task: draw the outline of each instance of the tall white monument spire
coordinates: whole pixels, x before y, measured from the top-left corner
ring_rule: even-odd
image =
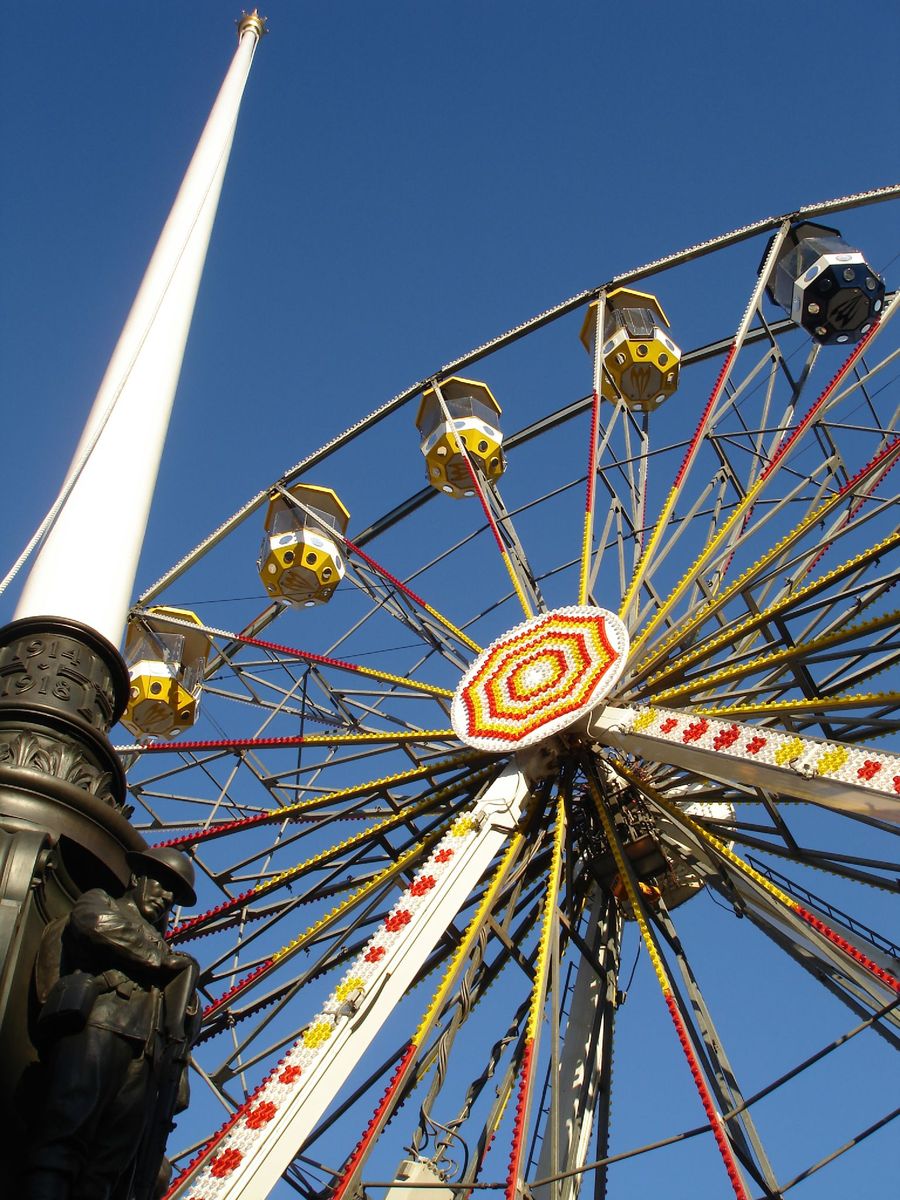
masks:
[[[122,635],[180,369],[243,92],[258,41],[265,32],[264,19],[255,11],[238,21],[239,44],[182,183],[102,381],[68,475],[69,494],[32,567],[15,614],[16,618],[45,615],[74,618],[118,644]]]

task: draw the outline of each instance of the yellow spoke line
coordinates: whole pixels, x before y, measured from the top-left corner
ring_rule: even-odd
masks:
[[[550,952],[551,940],[556,935],[558,919],[557,912],[562,866],[562,854],[565,829],[565,812],[563,798],[561,793],[557,800],[556,820],[540,936],[538,945],[530,1004],[526,1027],[523,1059],[520,1076],[506,1191],[507,1200],[513,1200],[521,1191],[519,1179],[528,1128],[531,1097],[537,1065],[540,1023],[545,1003],[552,956]]]
[[[732,666],[727,666],[713,673],[692,680],[682,685],[650,693],[650,697],[654,703],[664,703],[700,692],[709,690],[721,684],[765,671],[798,658],[805,658],[818,652],[851,641],[860,636],[900,624],[900,609],[885,614],[812,639],[806,642],[798,643]]]
[[[660,681],[681,673],[687,666],[708,656],[724,645],[729,645],[745,634],[760,628],[776,616],[828,587],[842,578],[900,545],[900,529],[825,574],[776,601],[763,610],[736,621],[723,631],[705,640],[651,676],[642,692]],[[663,652],[684,636],[680,629],[658,648]],[[637,672],[645,672],[643,663],[636,668]],[[657,660],[655,654],[649,665]]]
[[[452,417],[448,410],[438,382],[434,381],[432,386],[449,429],[448,437],[452,448],[455,447],[462,456],[492,533],[499,549],[514,589],[526,618],[531,619],[534,615],[502,538],[484,489],[470,457],[463,438],[454,430]]]
[[[727,354],[709,399],[675,480],[668,494],[644,551],[641,555],[619,609],[619,617],[628,625],[628,613],[636,597],[651,560],[662,538],[684,482],[699,452],[700,446],[710,426],[719,399],[730,377],[732,368],[760,301],[773,264],[790,227],[790,222],[786,220],[774,237],[730,348]]]
[[[895,303],[858,343],[806,414],[780,444],[767,466],[747,490],[741,500],[665,600],[658,608],[632,644],[632,656],[636,658],[637,653],[683,595],[695,582],[704,564],[720,546],[738,522],[750,513],[760,493],[784,462],[801,437],[814,423],[814,418],[822,412],[830,397],[854,364],[875,339],[899,306]],[[862,471],[832,497],[830,507],[844,498],[850,485],[856,488],[877,471],[883,471],[887,452],[882,450]],[[703,608],[704,618],[707,611],[715,610]]]
[[[586,493],[578,599],[578,605],[586,605],[589,588],[589,571],[596,500],[597,444],[599,417],[601,402],[603,329],[606,305],[606,293],[604,289],[598,297],[595,318],[595,333],[593,363],[593,395],[590,428],[590,441],[586,488]]]
[[[187,834],[155,844],[161,846],[192,844],[246,829],[258,825],[292,819],[298,814],[309,812],[341,800],[354,799],[399,784],[442,773],[478,760],[481,756],[470,751],[454,755],[412,768],[406,771],[388,775],[288,805],[268,809],[244,818],[237,818],[217,824],[210,825],[194,834]]]
[[[846,695],[829,695],[816,699],[803,699],[762,702],[754,704],[739,704],[710,707],[697,707],[690,710],[698,715],[727,717],[743,715],[760,715],[789,712],[796,714],[826,712],[842,709],[888,705],[895,705],[900,699],[900,691],[873,693],[858,693]]]
[[[391,815],[350,837],[340,841],[303,862],[268,879],[251,890],[250,896],[260,896],[329,860],[336,854],[350,850],[378,835],[393,829],[486,780],[496,771],[495,765],[491,765],[474,772],[463,779],[431,793],[424,799],[411,806]]]
[[[418,844],[412,847],[393,863],[361,887],[313,925],[297,939],[284,946],[272,955],[273,964],[282,961],[294,950],[300,948],[345,914],[351,908],[370,895],[382,885],[404,871],[436,843],[447,831],[455,818],[455,814],[449,820],[430,833],[424,836]]]
[[[250,983],[255,984],[271,970],[309,945],[356,906],[413,865],[446,833],[455,818],[455,814],[450,819],[405,852],[402,856],[356,890],[300,934],[271,955],[264,965],[265,970],[251,973],[214,1001],[203,1011],[205,1020],[214,1015],[249,987]]]
[[[284,870],[207,912],[191,917],[173,928],[170,935],[182,939],[195,929],[197,936],[202,932],[201,923],[212,915],[217,916],[241,907],[291,882],[299,876],[329,861],[336,855],[353,849],[379,835],[395,828],[488,779],[497,769],[492,765],[469,774],[463,779],[431,793],[422,800],[386,817],[365,829],[326,848],[302,862]]]
[[[647,781],[639,778],[623,763],[615,760],[613,764],[619,774],[642,792],[673,819],[689,830],[743,875],[751,880],[791,914],[798,915],[856,962],[863,966],[884,984],[896,992],[900,992],[900,980],[863,954],[771,881],[755,869],[697,821],[665,797]]]
[[[633,868],[626,860],[612,817],[604,801],[596,780],[594,764],[590,763],[586,775],[593,802],[601,821],[632,911],[666,1004],[680,1040],[721,1156],[738,1200],[749,1200],[729,1142],[724,1120],[716,1108],[690,1044],[687,1031],[674,997],[668,971],[659,950],[657,941],[646,918],[645,911],[634,882]]]
[[[377,1109],[357,1146],[344,1166],[333,1195],[336,1200],[342,1200],[356,1183],[361,1169],[374,1143],[389,1120],[398,1102],[403,1085],[410,1075],[417,1061],[425,1040],[438,1019],[446,1004],[458,973],[471,954],[482,929],[489,918],[500,891],[526,839],[525,831],[521,830],[514,834],[500,863],[474,914],[414,1035],[406,1049]]]
[[[896,438],[892,444],[884,449],[846,484],[831,495],[803,518],[767,552],[718,595],[697,608],[692,616],[680,623],[676,630],[637,664],[636,671],[644,671],[664,656],[666,648],[704,624],[739,592],[744,589],[771,564],[852,495],[854,491],[872,477],[883,472],[888,461],[896,461],[900,454],[900,438]],[[694,582],[705,561],[721,544],[738,519],[747,511],[771,475],[763,473],[708,543],[700,555],[650,619],[631,646],[631,656],[633,661],[652,633]],[[819,547],[812,547],[809,553],[814,553]]]
[[[512,868],[526,842],[527,832],[521,828],[512,837],[500,863],[448,965],[431,1001],[422,1017],[412,1040],[413,1044],[420,1049],[444,1007],[459,971],[468,958],[483,927],[488,920]]]

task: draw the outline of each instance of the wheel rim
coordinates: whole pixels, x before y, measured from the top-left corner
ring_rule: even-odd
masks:
[[[563,312],[534,352],[529,337],[499,351],[483,369],[510,415],[515,407],[501,380],[515,376],[501,355],[558,356],[565,382],[540,417],[544,375],[527,398],[529,416],[505,442],[510,469],[485,496],[515,579],[512,585],[477,500],[453,503],[422,487],[410,411],[386,417],[376,453],[355,437],[309,459],[315,482],[346,491],[355,518],[367,491],[390,500],[347,548],[348,575],[327,607],[297,614],[268,604],[225,622],[235,605],[197,609],[216,636],[199,725],[172,748],[133,756],[131,782],[147,838],[191,847],[208,887],[200,916],[185,916],[174,937],[203,958],[208,1027],[198,1057],[228,1100],[241,1104],[304,1028],[398,902],[398,887],[420,879],[447,829],[495,777],[507,758],[464,748],[451,734],[449,699],[479,646],[514,627],[526,606],[553,608],[578,601],[591,401],[584,361]],[[633,759],[627,733],[613,742],[595,729],[554,748],[553,764],[527,768],[539,779],[524,817],[526,834],[499,887],[492,918],[418,1056],[430,1070],[361,1170],[365,1181],[390,1179],[411,1138],[416,1154],[476,1162],[496,1117],[498,1146],[484,1160],[482,1179],[503,1180],[511,1142],[520,1154],[511,1186],[542,1178],[535,1131],[574,1098],[561,1086],[543,1093],[574,1043],[563,1009],[583,960],[605,971],[600,994],[583,1000],[600,1069],[580,1099],[598,1112],[579,1161],[595,1161],[700,1125],[705,1116],[664,1013],[667,1004],[683,1034],[692,1006],[698,1031],[687,1050],[702,1061],[704,1024],[715,1018],[747,1099],[809,1056],[759,1034],[749,1056],[722,1013],[740,993],[765,1027],[778,1011],[757,985],[770,942],[789,952],[777,986],[789,1005],[816,1007],[816,1049],[879,1012],[895,993],[858,957],[841,978],[812,982],[808,924],[796,905],[834,929],[873,966],[888,971],[896,951],[870,929],[884,923],[880,900],[896,887],[886,801],[875,812],[805,805],[729,777],[728,762],[710,778],[696,761]],[[734,353],[725,329],[685,352],[680,390],[651,418],[600,405],[597,497],[586,583],[588,603],[622,612],[632,638],[632,655],[608,705],[653,712],[698,753],[733,726],[824,740],[809,759],[813,792],[841,778],[840,750],[875,745],[880,752],[852,764],[862,789],[892,771],[888,735],[895,729],[896,624],[889,591],[897,575],[893,494],[896,329],[888,319],[857,352],[828,348],[809,358],[809,337],[750,303],[750,333]],[[339,1106],[369,1085],[291,1167],[298,1189],[310,1193],[330,1183],[310,1158],[339,1170],[382,1095],[376,1067],[396,1061],[455,949],[510,844],[506,837],[448,933],[425,958],[421,979],[348,1080]],[[635,906],[664,962],[655,1001],[674,1079],[651,1050],[642,1107],[621,1090],[622,1126],[606,1144],[614,1024],[620,960],[629,968],[636,940]],[[794,1080],[777,1089],[781,1118],[750,1106],[772,1165],[756,1145],[756,1125],[732,1130],[746,1194],[775,1194],[850,1137],[877,1124],[884,1106],[818,1141],[829,1122],[821,1104],[803,1151],[787,1152],[777,1126],[797,1104]],[[239,551],[250,565],[259,519],[240,524],[142,599],[188,605],[197,579],[221,583]],[[669,917],[640,871],[632,879],[613,842],[635,843],[649,831],[670,852],[684,888],[708,882],[710,892]],[[727,945],[716,903],[738,908],[755,948],[741,988],[730,994],[708,949]],[[709,1133],[678,1150],[695,1179],[722,1180],[722,1166]],[[529,1075],[527,1026],[537,1004],[524,966],[550,996],[548,1021]],[[704,1085],[719,1112],[735,1104],[727,1061],[713,1055]],[[639,1182],[642,1158],[588,1176],[598,1195]],[[893,1011],[853,1039],[854,1046],[898,1041]],[[816,931],[817,959],[832,973],[841,947]],[[751,271],[723,321],[735,323],[756,282]],[[720,846],[752,857],[757,880],[731,865]],[[701,804],[687,826],[660,805]],[[818,1089],[811,1068],[797,1076],[810,1107]],[[559,887],[562,920],[541,906],[550,887]],[[218,1147],[223,1188],[229,1180],[227,1134]],[[671,301],[675,275],[647,282]],[[408,493],[397,479],[401,446],[408,456]],[[562,1183],[537,1189],[555,1200],[571,1193]],[[500,1081],[500,1102],[489,1101],[488,1071]],[[663,1085],[680,1098],[657,1104]],[[704,404],[710,420],[695,436]],[[643,1036],[626,1028],[624,1046]]]

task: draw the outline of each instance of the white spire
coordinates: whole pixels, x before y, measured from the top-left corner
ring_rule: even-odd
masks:
[[[32,567],[15,614],[17,618],[40,615],[66,616],[85,623],[117,645],[122,636],[182,360],[241,101],[257,42],[266,29],[257,11],[240,19],[238,47],[158,242],[103,379],[67,477],[68,496]]]

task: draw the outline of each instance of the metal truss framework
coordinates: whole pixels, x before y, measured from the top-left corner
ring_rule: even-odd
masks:
[[[189,849],[205,887],[202,911],[181,916],[170,937],[202,958],[205,1017],[194,1090],[217,1097],[227,1121],[218,1131],[190,1128],[171,1197],[265,1196],[281,1177],[305,1198],[390,1192],[403,1161],[412,1186],[451,1196],[490,1186],[544,1200],[602,1199],[648,1156],[677,1153],[699,1180],[729,1178],[735,1196],[783,1197],[814,1174],[865,1159],[888,1115],[866,1111],[822,1152],[816,1137],[786,1149],[769,1114],[823,1101],[816,1073],[871,1043],[898,1047],[897,948],[877,931],[897,884],[900,760],[895,752],[898,656],[896,485],[899,344],[893,296],[876,328],[850,351],[812,348],[805,335],[763,308],[761,275],[736,298],[729,282],[713,306],[734,309],[736,336],[703,328],[684,358],[680,392],[650,417],[604,400],[591,446],[584,383],[534,404],[504,444],[509,466],[500,488],[483,481],[484,500],[452,504],[418,483],[421,466],[400,470],[394,417],[429,381],[407,390],[275,481],[282,490],[311,472],[338,490],[366,453],[388,461],[392,480],[344,550],[348,574],[330,605],[310,616],[265,601],[241,611],[211,594],[207,629],[213,640],[197,734],[170,744],[124,747],[139,821],[149,839]],[[534,611],[574,602],[581,578],[588,603],[617,610],[631,633],[631,655],[607,707],[575,730],[518,757],[461,746],[449,725],[452,692],[479,648],[520,621],[522,596]],[[545,330],[615,285],[675,287],[677,268],[702,260],[711,280],[731,248],[787,227],[776,217],[621,276],[558,306],[437,371],[436,380],[495,356],[499,372]],[[709,939],[725,949],[730,938],[748,944],[727,971],[744,969],[745,1022],[754,1023],[756,974],[773,972],[784,995],[816,1010],[819,1044],[779,1037],[751,1067],[727,1013],[739,990],[709,970]],[[229,541],[272,489],[265,489],[142,595],[135,619],[153,602],[181,605],[227,561]],[[675,1031],[669,1056],[706,1114],[666,1100],[651,1063],[635,1058],[635,1026],[667,1012]],[[588,554],[580,548],[587,460],[596,462],[596,485]],[[804,210],[811,217],[894,197],[889,189]],[[635,1136],[634,1080],[646,1084],[648,1137]],[[621,972],[640,943],[645,967],[634,989]]]

